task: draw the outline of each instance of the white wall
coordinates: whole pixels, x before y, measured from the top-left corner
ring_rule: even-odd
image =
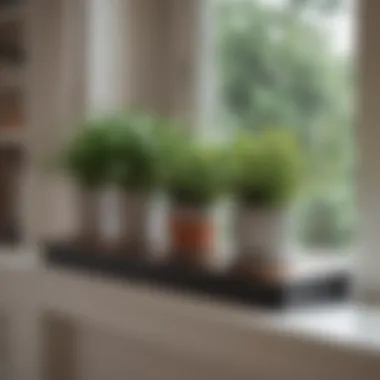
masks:
[[[83,0],[27,0],[28,9],[26,13],[27,51],[27,79],[26,102],[27,111],[26,144],[30,166],[27,187],[27,198],[25,213],[28,244],[33,246],[38,240],[68,232],[72,220],[68,211],[70,207],[67,186],[56,173],[47,169],[47,162],[54,158],[61,147],[62,140],[69,135],[76,121],[83,117],[84,110],[85,64],[84,49],[84,33],[86,21]]]
[[[88,0],[87,7],[88,27],[86,31],[87,53],[87,84],[86,88],[87,108],[89,113],[98,113],[107,112],[121,106],[126,102],[127,98],[128,83],[125,79],[128,69],[126,57],[124,53],[128,48],[128,38],[126,24],[128,21],[128,15],[127,10],[128,2],[120,0],[105,1],[103,0]]]

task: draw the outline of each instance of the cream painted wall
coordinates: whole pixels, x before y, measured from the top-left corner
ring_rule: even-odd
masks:
[[[180,0],[114,0],[105,2],[101,0],[89,0],[87,4],[88,16],[87,42],[89,47],[87,53],[87,103],[89,112],[107,110],[123,107],[142,108],[170,115],[189,115],[194,113],[197,100],[195,94],[198,84],[197,75],[199,54],[197,45],[198,37],[198,19],[201,15],[198,1]]]
[[[27,133],[26,146],[29,154],[30,166],[27,184],[27,199],[25,209],[25,216],[28,246],[34,246],[38,240],[67,233],[72,225],[69,197],[70,190],[60,177],[47,171],[46,162],[55,155],[61,145],[61,141],[70,134],[70,126],[74,125],[73,121],[81,118],[84,112],[85,64],[84,49],[84,31],[85,25],[84,2],[80,0],[27,0],[28,10],[26,19],[27,29],[27,43],[28,69],[26,94],[27,118]]]
[[[143,108],[176,117],[184,117],[195,122],[198,117],[198,91],[200,84],[199,80],[200,58],[201,51],[198,44],[201,40],[200,31],[200,24],[204,2],[197,0],[129,0],[129,16],[130,23],[128,30],[130,50],[125,51],[130,68],[128,85],[131,93],[131,106],[139,108]]]
[[[128,87],[127,76],[129,67],[125,52],[127,52],[129,47],[129,36],[127,32],[128,17],[129,11],[129,2],[124,0],[114,0],[110,1],[98,0],[89,0],[87,3],[87,10],[88,26],[86,31],[87,55],[87,66],[86,73],[87,81],[86,92],[87,112],[92,113],[92,112],[99,113],[111,111],[116,108],[122,107],[128,100]]]

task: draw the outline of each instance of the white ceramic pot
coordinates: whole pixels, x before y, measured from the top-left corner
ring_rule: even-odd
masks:
[[[130,191],[125,191],[120,193],[120,241],[121,245],[135,251],[130,253],[136,253],[136,254],[148,248],[148,242],[149,238],[148,233],[148,217],[150,206],[150,197],[146,193]]]
[[[78,239],[83,242],[92,244],[101,241],[101,222],[100,211],[101,195],[97,189],[85,188],[81,187],[78,191],[78,207],[77,207],[79,219],[78,228],[79,228],[78,235]]]
[[[245,262],[262,264],[267,265],[276,264],[282,264],[288,260],[288,247],[290,232],[290,219],[288,210],[282,209],[257,208],[246,206],[239,206],[236,213],[235,234],[235,241],[237,253],[239,258],[243,258]]]

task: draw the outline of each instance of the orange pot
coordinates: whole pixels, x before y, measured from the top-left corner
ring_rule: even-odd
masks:
[[[171,212],[169,218],[169,228],[170,248],[173,259],[177,262],[192,266],[205,266],[210,258],[214,241],[214,227],[212,219],[205,210],[189,207],[180,207],[176,206]]]

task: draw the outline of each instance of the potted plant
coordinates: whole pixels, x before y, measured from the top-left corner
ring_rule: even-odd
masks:
[[[111,149],[109,129],[113,121],[106,119],[94,119],[86,122],[74,136],[70,141],[64,152],[63,159],[65,169],[74,180],[78,187],[77,209],[79,214],[79,230],[78,237],[81,242],[92,245],[99,243],[101,239],[100,215],[100,192],[103,187],[109,180],[109,173],[111,158]]]
[[[232,192],[235,198],[237,208],[236,212],[235,237],[237,249],[236,268],[246,274],[259,273],[265,276],[271,276],[276,275],[286,261],[286,247],[289,234],[289,209],[298,187],[300,176],[300,151],[294,135],[285,131],[266,131],[259,133],[246,133],[237,137],[232,150],[231,165]]]
[[[142,114],[134,114],[130,113],[120,116],[118,127],[112,130],[112,145],[113,149],[112,158],[112,181],[118,188],[120,192],[120,245],[132,254],[140,255],[146,251],[148,242],[148,220],[151,196],[157,185],[159,176],[159,166],[158,147],[153,133],[154,119]]]
[[[183,138],[175,143],[169,143],[171,148],[168,161],[165,166],[166,170],[164,178],[164,185],[170,201],[170,207],[168,223],[171,256],[174,261],[192,267],[201,267],[206,266],[212,252],[214,240],[214,226],[210,212],[214,202],[223,189],[223,181],[221,161],[222,156],[219,148],[206,145],[188,138]]]

